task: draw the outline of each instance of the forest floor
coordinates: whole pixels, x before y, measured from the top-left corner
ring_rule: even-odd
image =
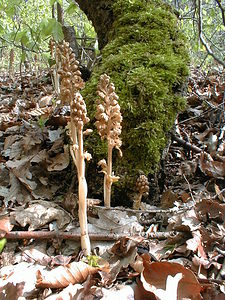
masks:
[[[163,161],[164,189],[160,196],[160,203],[157,207],[143,202],[139,211],[123,207],[114,207],[107,209],[100,205],[98,199],[89,199],[88,218],[93,255],[85,257],[80,249],[80,236],[77,212],[78,205],[75,190],[76,176],[70,176],[75,171],[71,161],[68,149],[68,139],[65,128],[69,113],[68,107],[57,108],[51,81],[44,71],[40,75],[23,74],[22,79],[18,73],[11,78],[3,74],[0,78],[0,238],[0,299],[119,299],[133,299],[137,300],[150,299],[191,299],[220,300],[225,299],[225,143],[225,74],[216,70],[206,73],[196,68],[191,73],[188,86],[187,109],[178,116],[171,132],[171,142]]]

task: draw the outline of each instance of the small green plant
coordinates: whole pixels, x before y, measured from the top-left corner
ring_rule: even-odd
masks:
[[[1,240],[0,238],[0,254],[2,252],[7,242],[7,239],[6,238],[2,238]]]
[[[99,267],[99,262],[98,264],[99,258],[100,257],[93,255],[88,255],[87,258],[88,264],[92,267]]]
[[[49,120],[41,117],[38,119],[38,123],[37,121],[39,128],[40,126],[41,130],[43,130],[47,121]]]

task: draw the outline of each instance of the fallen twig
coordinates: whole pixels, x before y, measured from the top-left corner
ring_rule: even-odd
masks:
[[[185,175],[184,173],[183,176],[188,185],[189,193],[190,191],[191,198],[194,203],[196,203],[196,202],[193,195],[190,184]]]
[[[5,238],[9,240],[26,239],[51,239],[55,238],[60,239],[65,239],[69,240],[80,241],[80,233],[62,232],[50,231],[52,232],[44,231],[13,231],[7,233],[1,234],[1,238]],[[112,234],[114,233],[92,234],[90,232],[90,239],[94,241],[113,241],[126,237],[131,236],[131,234]],[[169,231],[167,232],[160,232],[152,233],[148,234],[146,238],[151,239],[158,239],[162,240],[175,235],[176,233],[173,231]]]
[[[188,142],[187,142],[184,140],[176,136],[175,134],[171,133],[171,135],[172,139],[176,141],[180,144],[185,148],[189,150],[192,150],[193,152],[200,153],[203,151],[202,149],[196,146],[191,144]]]
[[[158,213],[163,214],[176,213],[180,213],[190,209],[193,206],[186,207],[166,209],[167,210],[161,209],[152,209],[140,210],[136,210],[128,208],[120,207],[106,207],[94,205],[90,206],[89,207],[90,210],[96,209],[107,210],[124,211],[130,212],[134,214],[150,213],[154,214]],[[90,200],[89,198],[88,200]]]
[[[205,284],[203,283],[208,284],[215,283],[219,285],[224,285],[224,280],[221,280],[209,278],[209,279],[197,277],[197,278],[199,282]]]

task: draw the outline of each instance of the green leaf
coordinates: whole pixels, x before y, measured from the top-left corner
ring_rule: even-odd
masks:
[[[50,0],[50,4],[51,6],[55,4],[56,3],[58,3],[62,6],[63,5],[62,0]]]
[[[1,240],[0,238],[0,254],[2,252],[7,241],[7,239],[6,238],[2,238]]]
[[[40,24],[40,33],[45,37],[50,36],[52,31],[51,22],[50,23],[49,19],[45,18],[44,17]]]
[[[55,41],[61,41],[64,37],[64,35],[62,29],[62,25],[57,21],[53,18],[49,19],[43,19],[40,25],[41,30],[41,34],[45,37],[51,36],[53,37]]]
[[[27,32],[22,36],[21,41],[21,43],[25,46],[27,46],[30,41],[29,37],[27,33]]]
[[[55,3],[56,2],[58,1],[56,0],[50,0],[50,4],[52,7]]]
[[[5,28],[0,24],[0,34],[3,34],[5,32]]]
[[[8,9],[7,7],[5,11],[8,17],[13,17],[15,13],[15,8],[13,7],[9,7]]]
[[[55,41],[62,41],[64,37],[63,30],[62,32],[62,27],[61,23],[60,23],[57,21],[56,20],[52,30],[52,35]]]
[[[23,30],[23,31],[17,33],[15,41],[21,43],[23,43],[23,45],[27,45],[29,42],[29,37],[28,32],[27,30]]]
[[[76,4],[75,3],[71,3],[65,11],[65,13],[69,14],[67,15],[72,15],[73,13],[77,11],[78,8]]]
[[[8,1],[7,5],[6,3],[5,11],[8,17],[13,17],[15,14],[18,8],[21,4],[22,0],[10,0],[12,1]]]
[[[48,52],[46,53],[42,53],[42,57],[45,62],[48,63],[48,62],[50,58],[50,53]]]

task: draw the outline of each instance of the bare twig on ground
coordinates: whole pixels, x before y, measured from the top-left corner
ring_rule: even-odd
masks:
[[[180,144],[185,148],[189,150],[192,150],[193,152],[200,153],[203,151],[202,149],[196,146],[191,144],[176,136],[175,134],[171,133],[171,135],[172,139],[179,143]]]
[[[195,199],[194,199],[190,184],[185,175],[184,173],[183,176],[188,185],[189,193],[190,191],[191,198],[194,203],[196,203]]]
[[[98,209],[107,210],[124,211],[131,212],[134,214],[150,213],[154,214],[158,213],[162,214],[179,213],[183,212],[192,208],[192,206],[179,208],[180,209],[176,208],[174,210],[174,208],[163,210],[165,209],[152,209],[140,210],[136,210],[128,208],[120,207],[108,207],[98,206],[92,205],[94,206],[90,206],[89,209],[95,208]]]
[[[54,231],[50,232],[42,231],[13,231],[11,232],[5,233],[4,237],[9,240],[26,239],[54,239],[52,238],[59,239],[64,239],[69,240],[80,241],[80,233],[58,232]],[[129,234],[112,234],[114,233],[109,234],[104,233],[102,234],[90,234],[89,236],[92,241],[115,241],[121,238],[127,237],[131,235]],[[157,232],[148,234],[146,238],[149,239],[157,239],[161,240],[166,239],[170,237],[174,237],[177,233],[173,231],[169,231],[167,232]]]
[[[201,278],[197,277],[197,278],[200,283],[210,284],[211,283],[215,283],[220,285],[224,285],[224,280],[212,279]]]

